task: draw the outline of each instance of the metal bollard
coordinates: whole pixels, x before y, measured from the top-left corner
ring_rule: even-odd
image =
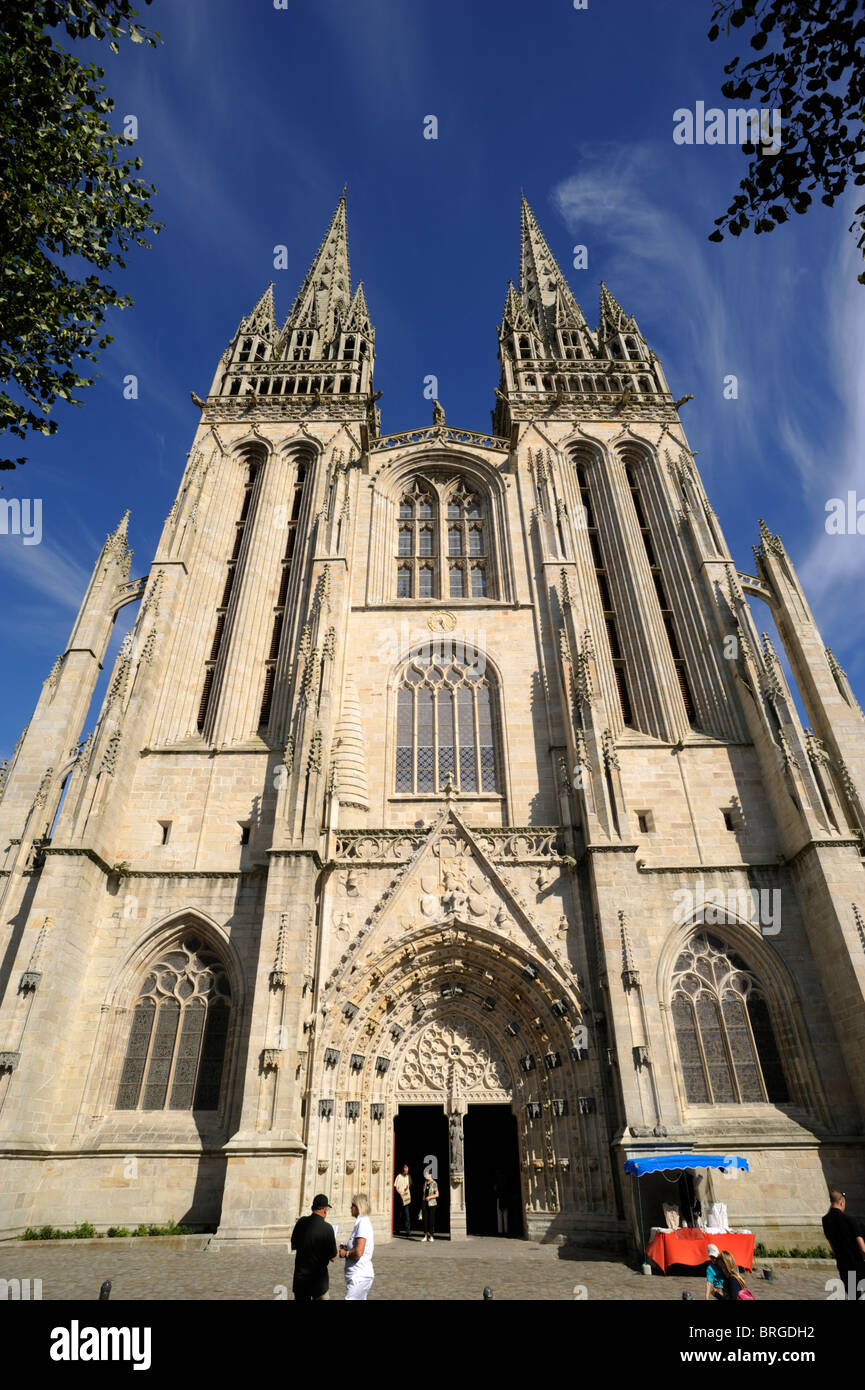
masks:
[[[108,1301],[110,1298],[112,1283],[110,1280],[105,1280],[100,1287],[99,1297],[98,1301]]]
[[[682,1300],[687,1301],[693,1301],[693,1296],[688,1290],[683,1290],[682,1295]]]
[[[483,1291],[483,1301],[493,1301],[493,1292],[492,1287],[486,1286]]]
[[[764,1280],[768,1281],[772,1281],[774,1272],[771,1267],[762,1267],[762,1276]]]

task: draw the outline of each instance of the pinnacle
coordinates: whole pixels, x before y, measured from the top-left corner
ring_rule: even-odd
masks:
[[[254,328],[274,329],[275,325],[275,312],[273,292],[273,281],[271,281],[250,313],[243,321],[242,326],[247,330]]]
[[[632,332],[639,332],[634,318],[626,313],[602,280],[600,284],[600,326],[602,333],[606,330],[611,333],[615,333],[623,331]]]

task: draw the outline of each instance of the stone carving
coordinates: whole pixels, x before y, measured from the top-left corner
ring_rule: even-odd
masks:
[[[552,827],[517,829],[487,828],[472,831],[479,848],[494,862],[539,863],[553,864],[564,851],[561,832]],[[380,829],[375,831],[345,829],[338,831],[336,849],[337,860],[361,863],[406,863],[425,841],[429,832],[422,830],[409,831]],[[444,846],[450,857],[472,858],[472,849],[462,838],[444,834],[439,845],[432,846],[434,852]]]
[[[353,935],[355,923],[354,922],[354,913],[350,910],[341,913],[335,920],[335,933],[339,940],[344,943]]]
[[[430,615],[427,621],[427,625],[430,631],[435,632],[449,632],[454,630],[456,626],[456,618],[454,614],[445,610],[441,610]]]
[[[431,1023],[420,1034],[415,1042],[406,1052],[398,1085],[402,1091],[429,1090],[464,1095],[472,1093],[510,1092],[511,1085],[508,1067],[501,1053],[483,1029],[467,1018],[458,1017]]]
[[[445,913],[449,914],[464,915],[468,900],[462,884],[455,874],[451,870],[446,870],[443,877],[443,890],[441,898],[442,907]]]
[[[448,1123],[449,1145],[449,1164],[452,1177],[463,1173],[463,1139],[462,1116],[459,1112],[452,1112],[449,1117]]]
[[[357,896],[359,889],[359,880],[353,871],[349,871],[344,883],[344,890],[347,896]]]

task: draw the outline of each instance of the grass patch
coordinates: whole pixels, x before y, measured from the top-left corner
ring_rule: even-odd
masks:
[[[832,1258],[830,1251],[824,1247],[820,1246],[801,1248],[768,1248],[761,1243],[757,1243],[754,1252],[755,1258]]]

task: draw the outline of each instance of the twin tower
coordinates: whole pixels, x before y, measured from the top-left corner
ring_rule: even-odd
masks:
[[[783,544],[762,523],[753,574],[739,571],[706,496],[661,367],[634,321],[602,285],[599,324],[590,328],[528,205],[523,202],[519,283],[508,288],[499,335],[500,374],[490,435],[452,427],[436,404],[432,425],[382,436],[373,380],[374,333],[362,287],[351,283],[343,197],[286,322],[278,326],[270,288],[240,325],[219,364],[150,570],[131,572],[125,518],[101,551],[67,647],[52,668],[7,773],[0,809],[0,1229],[180,1221],[214,1231],[214,1242],[282,1240],[319,1190],[345,1222],[353,1194],[367,1192],[380,1236],[391,1230],[393,1167],[437,1165],[441,1230],[630,1245],[640,1238],[626,1158],[671,1152],[737,1153],[749,1162],[737,1181],[709,1173],[679,1198],[726,1201],[731,1221],[776,1244],[815,1243],[828,1182],[865,1210],[865,722],[844,673],[824,645]],[[81,737],[117,613],[138,605],[92,729]],[[804,728],[771,640],[758,635],[749,600],[770,605],[810,725]],[[641,1180],[642,1220],[657,1225],[672,1188],[660,1176]]]

